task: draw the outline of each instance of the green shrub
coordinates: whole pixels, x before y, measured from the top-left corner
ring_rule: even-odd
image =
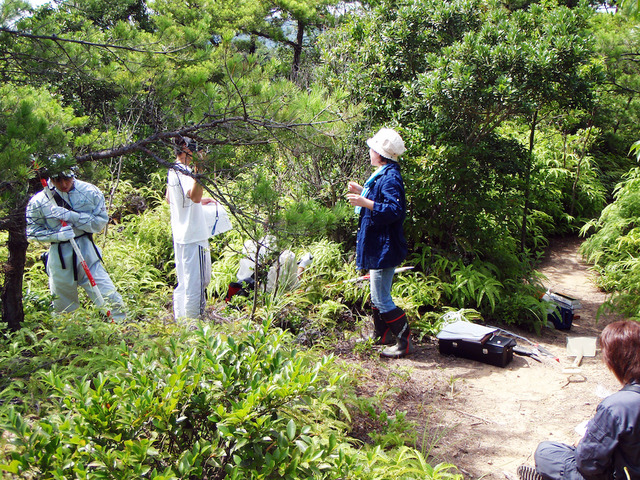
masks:
[[[194,332],[134,344],[120,343],[104,371],[80,376],[63,375],[55,368],[43,377],[50,393],[48,400],[56,411],[36,420],[26,417],[13,408],[3,410],[2,423],[12,447],[3,449],[6,460],[0,468],[14,475],[42,478],[80,478],[157,479],[219,477],[240,479],[277,478],[401,478],[460,478],[447,466],[430,467],[419,452],[404,446],[386,453],[377,448],[354,448],[345,433],[350,416],[343,389],[347,385],[344,373],[333,366],[333,359],[292,351],[285,333],[248,323],[224,335],[205,325]]]
[[[640,320],[640,238],[640,169],[636,168],[629,172],[617,187],[614,193],[614,202],[605,208],[599,218],[588,223],[581,229],[581,234],[586,235],[593,230],[593,234],[581,245],[581,252],[588,261],[594,264],[593,268],[599,274],[595,280],[603,289],[614,294],[604,304],[602,311],[612,310]]]
[[[487,321],[503,323],[507,325],[518,325],[540,333],[541,328],[546,325],[547,319],[547,303],[541,300],[541,295],[544,291],[539,283],[518,282],[510,281],[505,283],[505,288],[501,300],[493,314],[487,317]]]
[[[320,469],[321,460],[332,453],[335,443],[318,437],[319,432],[335,425],[312,422],[315,413],[326,412],[323,403],[338,378],[321,379],[320,372],[330,360],[326,359],[311,363],[304,356],[288,355],[281,350],[282,334],[267,333],[262,329],[240,332],[233,336],[216,335],[207,327],[184,339],[186,344],[170,338],[166,346],[155,346],[137,353],[123,343],[115,368],[107,375],[85,376],[67,384],[54,370],[46,377],[58,400],[61,414],[42,419],[31,427],[18,413],[10,412],[6,428],[14,434],[13,443],[19,450],[12,454],[12,461],[6,469],[15,473],[31,473],[45,479],[63,475],[120,478],[139,478],[143,475],[186,478],[226,471],[230,478],[242,478],[253,473],[310,476]]]
[[[49,313],[43,311],[29,315],[28,320],[19,331],[13,333],[5,332],[0,338],[0,406],[13,405],[17,412],[25,414],[37,410],[44,414],[53,408],[48,400],[53,393],[51,385],[41,380],[51,370],[61,378],[70,379],[86,375],[91,377],[110,368],[114,359],[119,354],[113,349],[122,341],[135,342],[144,325],[140,327],[129,326],[123,329],[104,321],[99,311],[79,309],[72,314],[52,317]]]
[[[171,297],[171,285],[175,283],[172,236],[169,220],[168,206],[163,202],[154,208],[150,208],[138,215],[127,215],[119,226],[110,226],[106,242],[99,237],[99,246],[104,246],[103,256],[106,268],[127,306],[130,319],[145,319],[154,318]]]

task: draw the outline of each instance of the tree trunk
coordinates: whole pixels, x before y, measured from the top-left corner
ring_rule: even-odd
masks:
[[[293,58],[291,76],[292,80],[295,80],[297,78],[300,67],[301,57],[303,45],[305,23],[299,20],[297,23],[297,35],[295,44],[293,46]]]
[[[12,222],[8,229],[8,239],[7,243],[8,253],[8,259],[4,269],[4,282],[0,291],[0,298],[2,306],[1,316],[3,322],[7,322],[9,329],[14,331],[19,330],[24,319],[23,298],[23,280],[28,244],[26,233],[26,203],[21,203],[11,214]]]
[[[530,129],[529,148],[529,152],[525,177],[524,203],[521,230],[521,239],[520,250],[522,254],[526,246],[527,230],[528,212],[530,204],[530,181],[533,158],[533,151],[536,125],[537,123],[538,110],[536,110],[533,115]]]

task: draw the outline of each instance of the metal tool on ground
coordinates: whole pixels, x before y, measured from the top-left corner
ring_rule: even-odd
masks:
[[[365,275],[346,280],[343,281],[343,283],[355,283],[360,281],[369,280],[371,275],[367,274]],[[399,267],[394,270],[394,273],[398,273],[414,269],[415,267],[411,266],[408,266],[404,267]]]
[[[581,371],[580,367],[583,357],[594,357],[596,354],[596,345],[597,337],[567,337],[567,356],[575,356],[575,359],[571,366],[563,369],[563,373],[577,373]]]
[[[557,362],[559,363],[560,362],[559,358],[547,349],[541,346],[541,345],[537,343],[533,343],[534,348],[536,349],[542,354],[551,358]]]
[[[517,345],[513,347],[513,353],[520,356],[526,356],[531,358],[536,361],[541,363],[542,361],[539,356],[537,351],[535,350],[530,350],[523,347],[519,345]]]
[[[525,341],[533,347],[535,353],[539,353],[553,359],[559,363],[560,361],[558,357],[548,350],[540,345],[539,343],[534,342],[527,338],[519,335],[507,330],[501,328],[495,327],[490,328],[495,328],[505,335],[520,339]]]
[[[96,303],[98,307],[103,307],[105,303],[104,299],[84,258],[74,238],[71,238],[69,241],[89,281],[96,298]],[[44,191],[50,201],[55,203],[55,199],[46,179],[40,178],[41,183],[43,186]],[[106,310],[107,317],[113,321],[113,319],[110,310]],[[68,225],[66,221],[60,220],[63,227]]]

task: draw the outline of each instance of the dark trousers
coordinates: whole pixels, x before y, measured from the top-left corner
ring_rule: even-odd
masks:
[[[534,455],[535,463],[537,472],[542,475],[545,480],[584,480],[584,478],[577,469],[575,454],[575,447],[558,442],[544,441],[539,444]]]

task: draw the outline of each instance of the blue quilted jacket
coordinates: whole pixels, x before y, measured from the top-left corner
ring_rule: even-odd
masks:
[[[374,184],[370,188],[367,197],[375,202],[373,211],[366,208],[361,209],[356,249],[356,262],[357,268],[367,270],[388,268],[398,266],[404,259],[407,253],[407,246],[402,227],[406,212],[406,204],[404,187],[399,165],[393,161],[384,172],[376,177]]]

